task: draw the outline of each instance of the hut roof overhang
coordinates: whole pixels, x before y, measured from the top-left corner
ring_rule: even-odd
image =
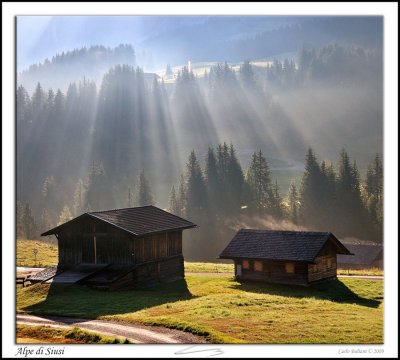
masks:
[[[337,254],[353,255],[331,232],[319,232],[268,230],[240,229],[219,256],[220,259],[255,259],[277,261],[288,261],[313,263],[323,247],[327,242],[331,242],[334,246]]]
[[[123,231],[136,236],[140,236],[168,231],[181,230],[197,227],[197,225],[191,222],[154,206],[145,206],[139,207],[118,209],[85,213],[67,222],[45,232],[40,235],[43,236],[58,234],[67,229],[71,224],[88,217],[90,217],[111,225]]]

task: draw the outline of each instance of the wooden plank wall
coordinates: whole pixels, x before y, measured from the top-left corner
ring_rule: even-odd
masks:
[[[111,289],[132,288],[143,287],[157,284],[158,283],[169,282],[184,278],[184,264],[182,255],[178,255],[172,257],[140,264],[137,268],[120,279],[111,285]]]
[[[178,255],[182,255],[182,231],[176,231],[167,233],[163,233],[140,237],[136,237],[107,224],[95,219],[87,218],[72,224],[58,236],[59,242],[59,265],[67,267],[81,263],[94,263],[94,236],[96,236],[96,259],[97,263],[120,264],[136,264]]]
[[[262,281],[274,283],[281,283],[292,284],[307,285],[307,264],[299,262],[291,262],[294,266],[294,273],[286,273],[286,262],[282,261],[261,261],[262,266],[260,266],[260,260],[245,259],[247,260],[235,260],[235,267],[242,264],[242,275],[239,279],[258,281]],[[243,264],[247,261],[249,262],[249,269],[243,268]],[[259,263],[255,263],[256,260]]]
[[[136,238],[134,240],[134,248],[135,260],[137,264],[140,263],[149,261],[173,256],[182,254],[182,231],[177,231],[175,232],[163,233],[157,234]]]
[[[110,225],[101,222],[95,219],[88,218],[70,225],[66,230],[59,234],[58,238],[59,248],[59,262],[60,266],[70,266],[82,263],[94,263],[94,236],[96,236],[96,247],[97,263],[134,264],[133,249],[133,244],[132,237],[128,234]]]
[[[320,256],[315,259],[315,264],[310,264],[308,267],[308,282],[312,282],[327,278],[333,278],[337,276],[337,271],[336,254],[332,254],[330,255],[326,255]]]

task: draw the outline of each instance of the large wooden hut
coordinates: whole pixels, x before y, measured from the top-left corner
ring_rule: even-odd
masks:
[[[45,281],[65,283],[82,283],[94,286],[114,288],[125,286],[131,287],[169,281],[184,277],[184,270],[182,250],[182,231],[197,226],[191,222],[153,206],[130,208],[85,213],[69,221],[43,233],[42,236],[55,235],[58,241],[59,249],[59,261],[56,274],[48,274],[53,276]]]
[[[351,255],[350,251],[331,233],[324,232],[283,231],[240,229],[220,255],[220,259],[233,259],[235,266],[235,275],[238,280],[252,280],[286,284],[309,285],[313,283],[336,278],[337,263],[336,258],[337,254]]]

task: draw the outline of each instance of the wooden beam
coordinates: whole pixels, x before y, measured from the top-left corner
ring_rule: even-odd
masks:
[[[94,236],[94,263],[97,264],[97,256],[96,241],[96,236]]]

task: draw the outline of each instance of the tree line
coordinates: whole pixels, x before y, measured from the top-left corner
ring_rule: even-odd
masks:
[[[202,254],[203,258],[208,260],[228,242],[227,234],[231,232],[227,225],[230,220],[246,217],[248,224],[253,219],[271,218],[275,221],[286,220],[291,223],[291,228],[296,229],[298,225],[311,230],[330,231],[341,237],[355,237],[375,241],[382,241],[383,221],[383,166],[381,157],[377,154],[369,166],[364,178],[360,177],[357,163],[351,161],[346,151],[342,149],[337,166],[325,161],[319,162],[311,147],[306,153],[305,168],[299,189],[292,180],[287,194],[282,194],[278,183],[272,179],[268,162],[261,150],[253,153],[251,162],[247,170],[243,170],[236,156],[234,145],[218,144],[216,149],[209,147],[203,170],[193,150],[188,157],[185,174],[180,177],[179,191],[172,187],[169,200],[169,210],[177,215],[187,217],[201,226],[198,232],[190,234],[189,257]]]
[[[293,58],[286,58],[282,60],[275,59],[268,65],[266,79],[269,84],[280,89],[289,89],[302,87],[311,83],[337,84],[342,86],[344,84],[358,84],[362,85],[373,80],[378,84],[382,82],[383,77],[382,68],[383,61],[380,50],[374,49],[368,49],[358,46],[344,46],[336,43],[332,43],[317,49],[313,47],[303,46],[298,54],[297,64]]]
[[[43,62],[31,65],[26,69],[22,70],[18,75],[18,81],[31,92],[33,92],[37,83],[40,82],[43,87],[50,88],[60,88],[64,90],[68,88],[69,84],[78,80],[84,77],[97,81],[101,81],[101,78],[106,71],[113,66],[119,64],[126,64],[136,66],[136,54],[134,48],[129,44],[119,44],[118,46],[112,47],[107,47],[99,45],[90,46],[63,52],[55,55],[51,59],[46,58]]]

